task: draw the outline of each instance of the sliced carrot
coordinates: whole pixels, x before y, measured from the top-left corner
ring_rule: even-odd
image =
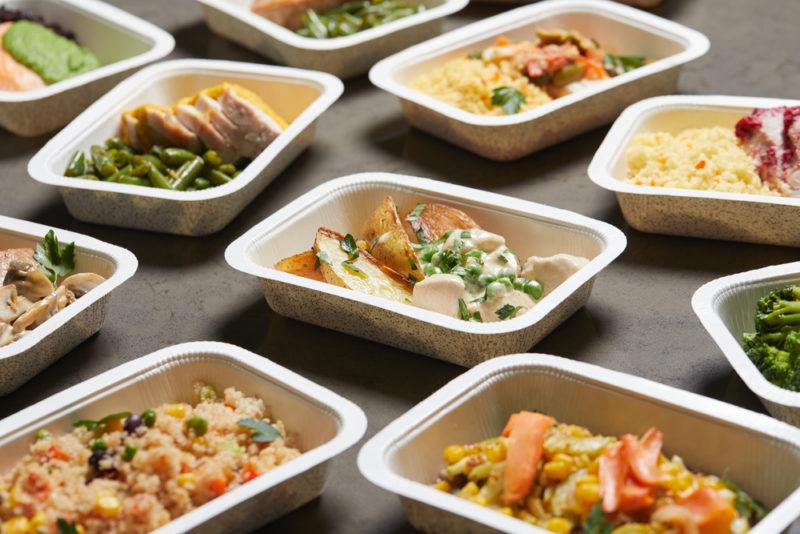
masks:
[[[623,512],[634,512],[652,505],[655,499],[652,489],[639,483],[635,478],[629,476],[626,480],[622,488],[620,499],[619,510]]]
[[[736,513],[732,505],[715,490],[711,488],[705,487],[697,490],[684,499],[679,500],[677,504],[687,509],[699,528],[701,534],[727,534]]]
[[[215,479],[210,482],[209,487],[212,492],[218,496],[223,494],[227,491],[228,482],[226,478],[222,477]]]
[[[628,468],[624,458],[622,442],[618,442],[606,448],[600,457],[598,468],[603,500],[602,507],[603,511],[607,513],[612,513],[617,511],[620,505],[622,498],[622,490],[627,476]]]
[[[503,499],[506,505],[520,503],[528,494],[535,478],[537,468],[542,455],[545,436],[553,423],[553,418],[537,413],[523,411],[511,416],[502,434],[508,438],[504,478]]]
[[[511,44],[511,42],[506,36],[502,35],[496,39],[496,46],[506,46]]]
[[[653,428],[644,436],[641,442],[633,435],[627,434],[622,436],[623,449],[625,459],[631,469],[632,473],[637,480],[645,485],[654,485],[660,480],[660,474],[657,467],[657,462],[663,440],[663,436],[658,430]]]
[[[56,459],[66,461],[70,460],[70,456],[65,453],[56,445],[51,445],[47,450],[46,456],[51,459]]]

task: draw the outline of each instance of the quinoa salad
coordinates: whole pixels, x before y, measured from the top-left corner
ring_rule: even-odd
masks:
[[[0,516],[3,534],[42,533],[146,533],[165,525],[172,520],[300,455],[281,421],[267,418],[269,412],[262,399],[247,396],[234,388],[228,388],[221,394],[210,385],[199,383],[195,385],[197,405],[180,402],[146,409],[139,413],[121,412],[96,420],[75,421],[72,433],[55,436],[46,429],[37,430],[28,454],[0,477]]]

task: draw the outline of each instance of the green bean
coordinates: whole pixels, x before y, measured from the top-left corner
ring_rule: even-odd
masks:
[[[193,186],[189,186],[183,191],[187,192],[191,192],[199,190],[197,188]]]
[[[130,146],[125,143],[118,137],[113,137],[106,140],[106,147],[109,149],[114,149],[126,151],[126,152],[133,153],[134,151]]]
[[[223,185],[229,182],[232,178],[215,169],[211,169],[207,171],[206,176],[214,185],[218,186]]]
[[[148,153],[157,157],[160,157],[162,150],[163,152],[163,148],[159,145],[153,145],[150,149]]]
[[[132,169],[131,165],[128,165],[120,169],[112,175],[105,180],[111,182],[119,182],[120,177],[126,174],[129,174]]]
[[[316,39],[323,39],[328,37],[328,31],[326,26],[315,12],[310,8],[303,17],[304,24]]]
[[[194,155],[192,160],[187,161],[181,165],[176,174],[176,180],[172,186],[173,190],[184,190],[197,178],[204,166],[204,162],[202,158]],[[166,152],[171,149],[166,149],[165,152]]]
[[[81,151],[79,151],[74,153],[68,164],[68,165],[65,171],[65,176],[70,177],[77,177],[85,174],[86,170],[86,161],[85,154]]]
[[[150,164],[155,166],[159,172],[163,173],[167,173],[167,166],[157,157],[151,154],[147,154],[143,155],[137,155],[132,158],[132,163],[137,166],[146,163]]]
[[[79,176],[76,178],[91,180],[97,181],[100,180],[96,175],[92,174],[86,174]]]
[[[159,170],[153,163],[148,162],[149,169],[147,174],[148,178],[153,186],[164,189],[171,189],[171,185],[167,179]]]
[[[112,149],[108,151],[108,153],[118,167],[127,165],[130,161],[132,157],[132,154],[122,149]]]
[[[151,185],[150,181],[144,178],[124,174],[119,177],[119,183],[139,186],[150,187]]]
[[[187,162],[193,160],[196,156],[195,154],[187,150],[180,148],[165,148],[161,153],[159,157],[167,166],[175,168],[179,167]]]
[[[212,187],[211,181],[206,178],[201,177],[197,177],[193,184],[193,188],[197,190],[201,190],[206,189]]]
[[[135,177],[146,177],[149,167],[148,163],[143,162],[136,165],[132,166],[132,169],[129,174]]]
[[[108,177],[117,172],[117,168],[112,159],[102,147],[98,145],[93,145],[90,150],[91,155],[94,166],[98,173],[102,177]]]
[[[220,167],[223,163],[222,159],[216,151],[212,150],[209,150],[204,153],[203,158],[206,163],[210,166],[215,168]]]
[[[218,170],[228,175],[231,176],[237,171],[236,167],[232,164],[227,164],[219,165]]]

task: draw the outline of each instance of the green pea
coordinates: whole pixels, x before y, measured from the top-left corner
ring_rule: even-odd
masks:
[[[108,447],[106,442],[104,440],[100,439],[96,439],[91,443],[90,448],[92,452],[101,451],[107,450]]]
[[[492,283],[496,281],[497,277],[490,275],[483,274],[479,276],[478,283],[480,286],[485,287]]]
[[[436,252],[436,248],[428,245],[424,245],[420,250],[419,255],[420,260],[427,262],[430,262],[433,256]]]
[[[127,461],[131,461],[134,457],[137,452],[138,452],[138,448],[132,445],[126,445],[122,455],[123,460]]]
[[[529,280],[525,286],[523,291],[530,296],[535,300],[540,299],[543,293],[543,289],[540,283],[534,280]]]
[[[193,432],[197,436],[203,436],[207,432],[208,428],[208,421],[202,417],[194,415],[186,421],[186,425],[187,429]]]
[[[35,440],[37,441],[41,440],[48,439],[52,436],[50,432],[46,429],[45,428],[41,428],[36,431],[34,435]]]
[[[154,409],[147,409],[142,412],[141,416],[144,423],[148,428],[152,428],[156,421],[157,415]]]
[[[425,265],[423,269],[423,273],[426,277],[435,275],[436,274],[442,274],[442,270],[438,267],[434,266],[434,265],[429,263]]]

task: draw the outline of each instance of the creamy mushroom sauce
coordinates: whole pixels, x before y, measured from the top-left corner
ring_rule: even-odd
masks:
[[[414,285],[412,305],[461,319],[486,322],[510,319],[524,313],[535,305],[538,300],[554,289],[588,262],[586,258],[562,254],[544,258],[532,257],[525,262],[524,268],[517,255],[507,247],[503,236],[477,228],[449,230],[443,238],[429,244],[421,245],[417,251],[426,278]]]

